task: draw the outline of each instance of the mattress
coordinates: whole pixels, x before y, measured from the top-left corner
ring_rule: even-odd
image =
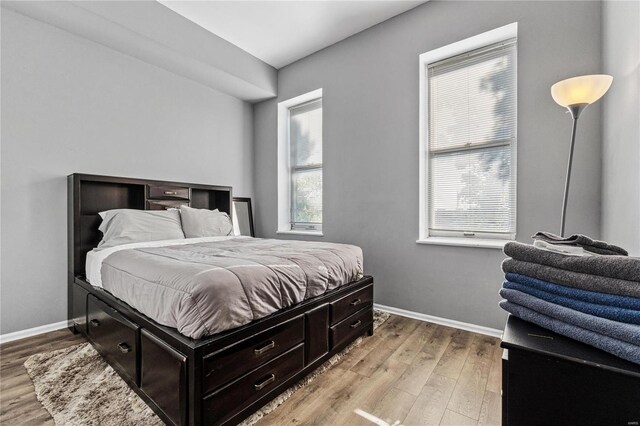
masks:
[[[263,239],[247,237],[227,236],[129,244],[90,252],[87,257],[86,269],[88,281],[93,285],[102,288],[162,325],[173,327],[185,336],[197,339],[241,326],[310,298],[321,295],[342,285],[363,278],[363,258],[361,248],[352,245],[316,242]]]

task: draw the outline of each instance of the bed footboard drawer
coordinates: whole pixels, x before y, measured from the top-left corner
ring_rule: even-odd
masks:
[[[304,317],[300,316],[223,350],[205,357],[203,361],[204,373],[204,392],[208,393],[236,378],[273,359],[304,340]]]
[[[145,394],[150,397],[175,425],[187,425],[186,415],[187,397],[187,357],[169,346],[144,328],[141,333],[141,382],[140,387]]]
[[[345,319],[341,322],[331,327],[331,345],[332,349],[348,341],[351,341],[353,337],[361,334],[373,324],[373,310],[371,306],[360,311]]]
[[[304,344],[299,345],[264,365],[250,372],[222,389],[203,399],[204,415],[204,424],[211,425],[223,423],[235,414],[240,407],[245,407],[254,402],[303,369],[304,361]],[[239,406],[238,401],[245,401]]]
[[[87,334],[104,357],[113,362],[116,370],[125,375],[135,383],[139,383],[137,371],[137,362],[139,326],[131,322],[115,310],[97,299],[93,295],[89,295],[87,301]]]
[[[334,325],[356,312],[373,303],[373,285],[369,285],[369,286],[355,291],[331,303],[331,324]]]

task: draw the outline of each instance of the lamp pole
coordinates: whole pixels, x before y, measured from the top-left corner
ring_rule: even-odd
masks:
[[[573,122],[571,137],[570,150],[567,169],[564,192],[562,207],[560,236],[564,238],[566,212],[569,189],[572,166],[573,155],[575,143],[575,139],[577,127],[577,122],[580,114],[588,104],[584,103],[566,106],[571,114]]]
[[[573,119],[573,123],[570,148],[562,207],[560,230],[560,235],[564,238],[566,212],[567,206],[573,156],[577,126],[577,121],[582,111],[590,104],[595,102],[603,96],[608,90],[613,80],[613,76],[602,74],[596,74],[594,75],[584,75],[563,80],[556,83],[551,87],[551,93],[552,97],[556,103],[568,109]]]

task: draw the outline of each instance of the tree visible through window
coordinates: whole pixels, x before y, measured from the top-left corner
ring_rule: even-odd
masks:
[[[515,233],[516,219],[515,153],[516,135],[516,39],[510,39],[427,65],[428,144],[427,149],[428,160],[426,177],[427,203],[426,227],[429,236],[470,236],[512,238]]]
[[[322,221],[322,99],[317,99],[306,103],[289,108],[289,138],[291,189],[291,229],[300,229],[321,230]]]

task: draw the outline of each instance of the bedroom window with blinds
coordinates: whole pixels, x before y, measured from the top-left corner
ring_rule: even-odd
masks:
[[[422,128],[421,201],[421,240],[433,237],[454,237],[484,239],[514,239],[516,230],[516,183],[517,99],[517,34],[503,28],[478,36],[453,45],[455,54],[439,58],[435,55],[421,63],[423,98],[421,113]],[[438,53],[446,55],[446,47]],[[493,32],[494,37],[486,37]]]
[[[317,99],[289,109],[290,125],[289,135],[290,141],[291,207],[291,230],[320,230],[322,225],[322,99]]]
[[[280,129],[279,156],[281,176],[285,182],[279,182],[279,201],[280,205],[279,232],[295,232],[318,233],[322,232],[322,186],[323,170],[322,147],[323,143],[322,126],[322,90],[309,93],[279,104],[279,125]],[[284,201],[286,201],[288,211],[284,212]]]

